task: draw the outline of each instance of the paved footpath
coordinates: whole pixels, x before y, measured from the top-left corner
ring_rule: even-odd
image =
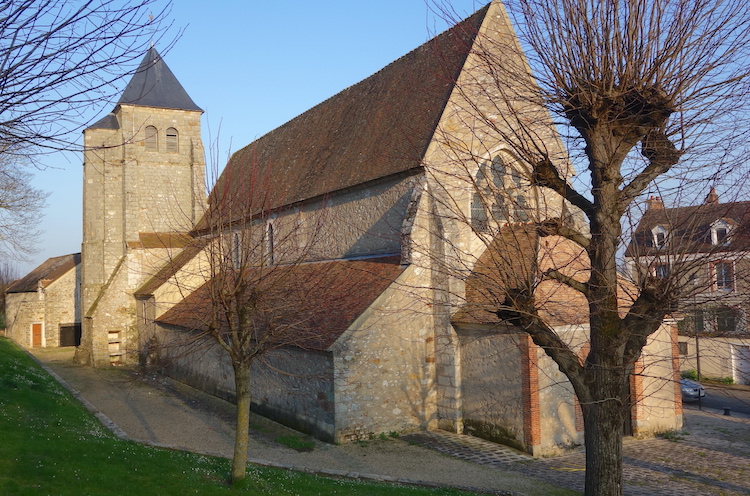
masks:
[[[381,439],[338,446],[317,442],[314,450],[299,452],[274,442],[275,436],[282,435],[286,428],[261,417],[253,416],[250,462],[330,475],[464,488],[494,494],[546,495],[553,491],[541,481],[577,491],[583,491],[584,453],[580,451],[552,458],[535,459],[512,449],[469,436],[440,431],[415,433],[396,439]],[[34,350],[36,358],[78,393],[79,398],[120,436],[155,445],[220,456],[230,457],[233,449],[233,405],[165,378],[138,377],[123,369],[93,369],[72,364],[72,351]],[[750,494],[750,419],[724,416],[713,413],[686,410],[684,431],[670,439],[626,440],[624,451],[625,494],[636,496],[662,495],[667,496],[728,495]],[[288,434],[300,435],[289,429]]]

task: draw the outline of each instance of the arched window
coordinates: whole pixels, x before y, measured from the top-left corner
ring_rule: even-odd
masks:
[[[241,268],[242,263],[241,250],[241,244],[240,237],[238,233],[233,233],[232,256],[232,262],[233,268],[237,270]]]
[[[177,153],[179,150],[179,137],[178,132],[175,128],[171,127],[166,130],[166,151],[170,153]]]
[[[471,224],[474,229],[479,232],[486,232],[488,228],[488,220],[487,211],[485,207],[486,200],[485,193],[488,188],[486,186],[486,164],[484,161],[480,166],[475,179],[471,207]]]
[[[508,220],[508,210],[506,205],[505,190],[505,177],[507,173],[507,166],[501,154],[497,154],[492,160],[491,171],[494,190],[494,199],[491,210],[492,212],[492,217],[495,222],[503,222]]]
[[[275,263],[274,258],[274,233],[273,224],[269,222],[266,229],[265,244],[265,249],[266,253],[267,261],[269,265],[273,265]]]
[[[146,151],[158,151],[158,133],[156,127],[152,126],[147,126],[145,129],[145,147]]]

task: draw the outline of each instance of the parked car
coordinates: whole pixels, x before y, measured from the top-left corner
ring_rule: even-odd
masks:
[[[685,402],[690,402],[695,401],[706,396],[705,388],[698,382],[690,379],[683,378],[680,380],[680,384],[682,396],[682,400]]]

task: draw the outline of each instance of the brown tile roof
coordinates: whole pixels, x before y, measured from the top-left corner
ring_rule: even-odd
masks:
[[[452,318],[453,323],[468,323],[494,325],[504,323],[495,313],[505,301],[508,290],[533,288],[538,315],[550,326],[577,325],[588,323],[589,316],[588,303],[584,295],[562,283],[540,277],[546,270],[554,269],[583,283],[589,278],[588,258],[584,250],[574,243],[564,238],[556,236],[539,237],[532,225],[506,225],[478,260],[471,275],[466,279],[466,303]],[[619,299],[620,312],[623,317],[630,306],[636,293],[631,285],[621,278],[619,282]]]
[[[151,296],[158,288],[173,276],[186,264],[201,252],[209,240],[200,238],[190,238],[190,241],[185,248],[172,258],[162,265],[159,271],[150,278],[139,288],[135,291],[134,295],[137,299]]]
[[[246,280],[255,282],[256,295],[260,295],[255,302],[257,321],[264,322],[273,319],[293,330],[278,338],[278,346],[299,346],[306,349],[325,350],[387,289],[404,270],[399,255],[375,258],[307,263],[287,266],[281,265],[265,268],[265,274],[260,276],[260,269],[253,269],[246,274]],[[160,323],[187,329],[206,331],[208,327],[207,316],[211,314],[212,281],[209,281],[157,319]]]
[[[5,292],[9,293],[36,292],[40,281],[44,288],[56,280],[81,262],[81,253],[76,253],[48,259],[25,276],[11,284]]]
[[[485,7],[470,17],[362,81],[348,88],[265,135],[234,154],[217,182],[209,201],[214,203],[226,198],[251,198],[256,202],[250,209],[272,209],[306,200],[388,176],[419,168],[456,81],[487,11]],[[259,188],[264,198],[262,207],[258,203]]]
[[[709,203],[693,206],[670,208],[649,208],[644,214],[626,250],[625,256],[632,257],[680,252],[686,253],[730,252],[750,249],[750,201],[743,202]],[[729,224],[733,226],[728,245],[716,246],[711,244],[711,224],[723,218]],[[668,245],[661,249],[654,246],[652,231],[656,226],[663,226],[669,233]]]

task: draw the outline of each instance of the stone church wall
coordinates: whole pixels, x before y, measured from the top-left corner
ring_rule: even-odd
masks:
[[[332,368],[330,353],[306,351],[297,349],[278,349],[268,353],[254,363],[251,373],[252,410],[276,421],[329,442],[334,441],[334,414]],[[225,351],[209,339],[203,339],[197,342],[190,340],[189,333],[156,324],[156,330],[161,346],[156,364],[172,378],[208,393],[230,401],[235,402],[234,370]]]
[[[434,379],[435,348],[432,310],[426,303],[426,296],[419,297],[419,275],[412,266],[408,268],[332,346],[335,375],[336,441],[341,442],[368,439],[383,433],[397,433],[437,427],[436,399]]]
[[[461,381],[462,409],[464,432],[524,450],[524,401],[522,387],[522,370],[520,345],[517,334],[498,334],[486,329],[461,327],[459,331],[460,341]]]

